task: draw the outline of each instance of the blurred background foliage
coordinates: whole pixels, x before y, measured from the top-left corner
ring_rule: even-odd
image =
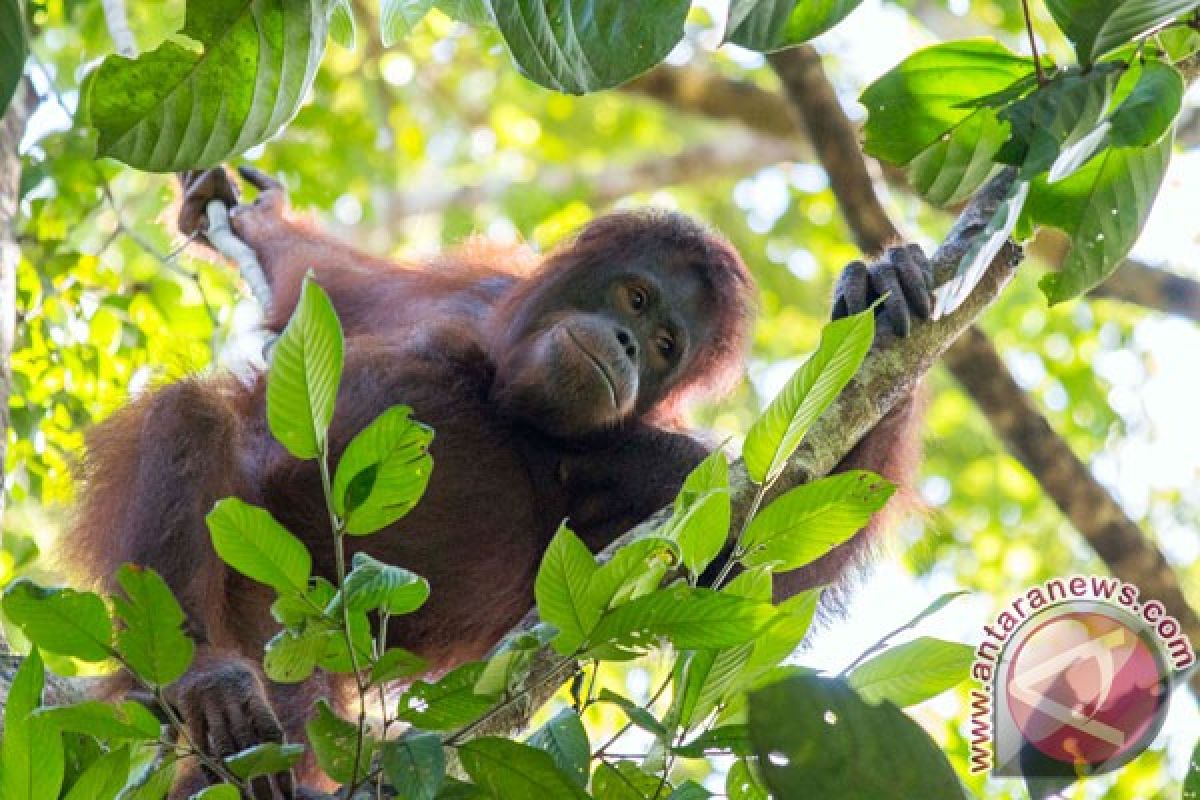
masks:
[[[435,11],[391,50],[381,48],[375,4],[359,3],[357,47],[330,46],[307,105],[279,139],[248,153],[249,161],[286,181],[294,205],[376,252],[414,259],[478,233],[547,249],[605,207],[649,203],[681,209],[711,222],[738,246],[761,284],[761,310],[745,385],[718,407],[697,410],[696,421],[719,439],[737,435],[816,341],[837,271],[857,253],[819,166],[801,160],[754,164],[755,138],[731,123],[686,115],[637,93],[616,90],[576,98],[543,90],[517,74],[494,31],[466,27]],[[186,250],[172,229],[173,180],[91,160],[93,143],[68,126],[85,70],[112,49],[98,2],[47,0],[34,3],[33,81],[42,101],[26,136],[12,420],[5,470],[5,549],[0,554],[0,581],[28,571],[54,578],[53,539],[63,528],[72,492],[71,470],[86,428],[145,387],[193,372],[253,362],[256,312],[231,271]],[[1089,299],[1048,308],[1036,286],[1037,270],[1025,269],[983,322],[1017,377],[1073,447],[1164,550],[1195,605],[1200,605],[1200,428],[1194,421],[1196,325],[1114,301]],[[867,644],[887,629],[889,592],[902,591],[900,617],[940,590],[958,585],[978,592],[974,603],[938,622],[940,635],[972,641],[991,610],[1028,584],[1055,575],[1105,570],[1027,472],[1004,451],[973,404],[940,369],[931,378],[921,510],[896,535],[878,581],[868,580],[847,621]],[[852,114],[863,116],[854,99],[866,82],[919,45],[951,36],[994,35],[1022,50],[1017,0],[908,0],[898,3],[868,2],[818,44]],[[1198,721],[1194,700],[1178,699],[1164,742],[1116,775],[1085,783],[1076,797],[1175,798]],[[1195,221],[1197,154],[1178,154],[1138,252],[1200,278]],[[761,57],[729,47],[716,51],[723,3],[710,1],[692,13],[688,36],[668,61],[776,87]],[[966,775],[966,690],[927,703],[917,714]],[[182,0],[133,0],[127,6],[140,48],[151,48],[182,23]],[[937,242],[950,220],[894,189],[888,207],[925,245]],[[644,699],[658,681],[653,664],[601,677]],[[814,645],[813,656],[839,667],[858,654],[837,630]],[[970,788],[988,797],[1022,796],[1018,786],[975,777]],[[616,729],[620,716],[608,709],[612,719],[592,719],[599,729]],[[1068,46],[1044,25],[1052,54]],[[686,158],[691,152],[727,154],[730,158]]]

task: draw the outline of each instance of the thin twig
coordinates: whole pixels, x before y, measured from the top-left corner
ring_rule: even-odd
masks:
[[[1037,80],[1039,86],[1044,85],[1047,81],[1040,59],[1037,47],[1028,0],[1022,0],[1022,9],[1028,37],[1031,49],[1031,53],[1035,68]]]

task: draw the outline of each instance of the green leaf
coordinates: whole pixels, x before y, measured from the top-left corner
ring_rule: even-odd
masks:
[[[380,29],[383,47],[387,48],[408,37],[433,7],[435,0],[381,0]]]
[[[1074,45],[1079,61],[1085,66],[1090,65],[1101,56],[1146,33],[1160,24],[1200,6],[1199,0],[1047,0],[1046,5],[1058,25]]]
[[[1063,301],[1084,293],[1099,283],[1115,269],[1136,241],[1160,186],[1171,152],[1173,137],[1169,135],[1147,148],[1109,148],[1066,179],[1053,183],[1040,179],[1034,183],[1026,203],[1024,224],[1054,226],[1067,233],[1071,240],[1071,249],[1058,271],[1043,276],[1039,284],[1051,304]]]
[[[752,692],[749,702],[749,722],[751,737],[766,784],[776,797],[836,797],[848,800],[876,800],[883,797],[926,798],[960,798],[964,796],[957,777],[939,748],[916,723],[892,704],[869,705],[844,683],[815,676],[795,676]]]
[[[633,541],[621,547],[608,562],[602,565],[590,576],[581,606],[588,629],[594,625],[602,612],[635,598],[650,593],[658,587],[665,573],[679,562],[678,546],[670,540],[656,537],[648,537]]]
[[[302,757],[306,748],[300,744],[290,744],[271,742],[265,742],[245,749],[225,759],[225,764],[233,775],[244,780],[250,780],[256,777],[289,771]]]
[[[685,566],[694,574],[700,574],[720,553],[728,539],[731,516],[731,502],[729,494],[728,462],[723,452],[716,450],[689,474],[676,500],[672,518],[662,535],[678,542]]]
[[[992,175],[996,167],[994,157],[1009,136],[1009,130],[992,109],[980,108],[962,121],[950,132],[913,158],[908,164],[908,177],[912,186],[924,199],[940,207],[954,205],[967,199]]]
[[[435,7],[450,18],[479,28],[495,27],[495,20],[493,16],[489,0],[436,0]]]
[[[0,117],[5,113],[21,79],[28,52],[22,10],[20,0],[0,0]]]
[[[485,667],[483,663],[471,662],[460,666],[443,676],[435,684],[420,680],[413,683],[400,699],[396,718],[411,723],[414,727],[436,731],[450,730],[473,722],[489,710],[495,702],[495,696],[475,694],[475,687]]]
[[[103,740],[158,740],[162,728],[156,717],[140,703],[129,701],[118,704],[89,700],[65,706],[57,706],[38,709],[34,714],[48,722],[58,731],[83,734]]]
[[[114,610],[124,625],[117,633],[117,649],[128,666],[146,683],[160,687],[175,682],[185,673],[192,661],[195,647],[193,641],[184,634],[185,615],[165,581],[153,570],[126,563],[118,569],[117,580],[125,596],[113,596]]]
[[[651,5],[632,4],[623,0],[563,0],[549,4],[541,0],[511,0],[491,4],[499,28],[521,72],[542,86],[573,94],[581,94],[619,85],[658,64],[682,38],[690,0],[659,0]]]
[[[45,677],[43,659],[35,646],[18,668],[5,701],[3,739],[0,743],[3,771],[0,775],[0,795],[6,800],[42,800],[58,797],[64,774],[64,756],[61,735],[51,723],[32,714],[41,703]]]
[[[213,166],[273,137],[294,117],[308,90],[324,52],[330,0],[189,0],[182,34],[133,60],[110,54],[85,84],[81,117],[99,132],[98,152],[143,170],[162,172]]]
[[[429,597],[430,587],[425,579],[405,569],[383,563],[364,552],[356,552],[353,558],[351,572],[347,574],[342,591],[349,609],[353,612],[378,610],[391,615],[409,614],[421,607]]]
[[[857,371],[872,344],[875,329],[873,311],[869,309],[864,312],[834,321],[825,326],[818,348],[796,372],[747,433],[743,448],[743,459],[750,477],[757,483],[770,485],[780,473],[810,427],[833,401]]]
[[[922,637],[889,649],[856,667],[847,677],[847,682],[868,703],[875,704],[885,699],[900,707],[907,707],[927,700],[959,684],[968,677],[974,654],[973,648],[967,645],[928,637]]]
[[[535,598],[541,619],[555,626],[560,633],[552,644],[558,652],[565,655],[574,652],[584,640],[599,615],[599,609],[587,605],[586,589],[597,568],[593,555],[587,547],[570,529],[563,525],[559,529],[543,556],[535,581]]]
[[[650,711],[631,700],[604,687],[597,696],[597,701],[615,705],[622,709],[632,724],[660,738],[665,739],[670,735],[667,729]]]
[[[776,499],[749,523],[741,547],[747,552],[742,560],[748,566],[773,565],[776,571],[789,571],[810,563],[853,536],[866,525],[874,513],[881,510],[896,489],[892,483],[871,472],[853,470],[836,474],[792,489]]]
[[[280,592],[302,593],[306,590],[311,570],[311,556],[303,543],[281,526],[267,510],[248,504],[237,498],[230,497],[220,500],[206,518],[215,550],[222,560],[237,571]]]
[[[128,746],[121,746],[102,755],[88,766],[70,788],[62,800],[114,800],[124,787],[129,776],[130,768],[130,751]]]
[[[959,134],[957,130],[975,118],[975,125],[981,125],[975,101],[1014,86],[1033,73],[1032,61],[1014,54],[990,38],[945,43],[919,50],[869,86],[860,98],[869,113],[864,129],[864,148],[869,154],[896,165],[907,164],[923,152],[944,142],[959,152],[979,149],[969,131]],[[954,164],[966,161],[966,153],[956,158]],[[980,138],[991,130],[978,130]]]
[[[1109,118],[1111,126],[1111,145],[1116,146],[1144,146],[1152,144],[1164,135],[1176,118],[1181,106],[1185,84],[1179,71],[1170,65],[1159,61],[1149,61],[1138,69],[1137,81],[1131,92]]]
[[[1055,173],[1063,177],[1078,168],[1095,152],[1096,130],[1120,80],[1120,73],[1115,64],[1105,64],[1085,74],[1070,71],[1001,110],[1000,117],[1011,124],[1012,136],[997,155],[998,160],[1021,167],[1020,176],[1025,179],[1031,178],[1050,168],[1053,181]]]
[[[462,744],[458,751],[463,768],[475,783],[495,797],[515,800],[545,798],[586,800],[588,796],[571,777],[558,768],[549,754],[533,747],[498,737],[481,737]]]
[[[330,13],[329,26],[329,34],[331,39],[345,49],[352,51],[356,48],[356,40],[357,36],[355,19],[350,0],[333,0],[333,6]]]
[[[771,605],[711,590],[677,585],[633,600],[617,607],[603,616],[590,635],[593,651],[600,650],[607,656],[619,658],[649,650],[659,637],[667,638],[677,649],[721,649],[736,646],[752,639],[776,612]]]
[[[357,774],[354,767],[359,733],[357,726],[339,717],[334,713],[327,700],[322,698],[317,701],[315,714],[306,725],[306,732],[317,763],[328,776],[339,783],[346,784],[362,780],[369,772],[376,741],[370,736],[365,734],[358,762]]]
[[[727,25],[726,41],[760,52],[771,52],[806,42],[831,29],[861,4],[862,0],[732,0]]]
[[[526,744],[545,751],[549,754],[559,769],[582,788],[586,787],[591,757],[590,743],[580,718],[573,708],[562,709],[526,739]]]
[[[29,640],[40,648],[50,652],[90,662],[104,661],[110,657],[113,632],[107,609],[99,596],[90,592],[81,592],[67,588],[43,588],[26,579],[20,579],[9,586],[4,595],[4,611],[10,621],[19,627]]]
[[[674,682],[672,704],[668,719],[679,726],[690,727],[695,721],[703,719],[718,706],[737,682],[755,645],[751,641],[726,650],[700,650],[688,652],[677,659],[673,676]]]
[[[753,651],[747,660],[746,671],[750,677],[757,678],[778,665],[795,652],[810,630],[824,587],[817,587],[794,595],[778,605],[776,617],[755,640]]]
[[[340,620],[335,623],[330,635],[325,638],[326,647],[319,659],[317,666],[326,671],[342,674],[347,674],[363,668],[372,660],[375,645],[371,622],[366,612],[349,611],[348,631],[350,640],[348,643]],[[351,657],[350,646],[353,646],[354,658]]]
[[[391,406],[351,440],[339,460],[332,487],[335,511],[344,518],[346,533],[357,535],[373,533],[389,525],[409,512],[424,494],[432,469],[432,459],[427,451],[433,436],[433,430],[410,418],[411,409],[406,406]]]
[[[388,683],[396,680],[421,674],[427,671],[427,664],[422,658],[403,648],[395,647],[385,651],[372,667],[369,680],[372,685]]]
[[[323,453],[342,372],[344,344],[342,329],[328,296],[310,276],[305,278],[295,312],[276,343],[269,371],[267,390],[267,420],[272,433],[295,458],[312,459]]]
[[[437,797],[445,778],[445,759],[441,738],[434,733],[407,733],[403,738],[383,742],[381,754],[382,766],[390,784],[400,797],[410,800],[433,800]]]
[[[310,627],[301,632],[290,630],[281,630],[266,643],[263,664],[265,672],[271,680],[285,684],[298,683],[309,678],[328,649],[331,639],[340,639],[343,634],[335,630],[323,630],[319,627]]]

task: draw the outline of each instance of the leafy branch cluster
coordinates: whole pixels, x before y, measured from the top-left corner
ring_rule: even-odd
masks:
[[[967,645],[924,638],[865,657],[836,679],[782,664],[810,630],[820,590],[772,604],[772,575],[804,566],[855,534],[891,495],[894,487],[871,472],[846,472],[785,491],[748,517],[727,553],[731,522],[728,461],[718,450],[688,476],[669,519],[655,531],[620,547],[602,564],[565,525],[550,542],[535,581],[540,624],[503,641],[487,661],[463,664],[434,681],[414,679],[426,669],[420,657],[387,641],[388,621],[421,608],[431,589],[421,577],[357,551],[347,566],[347,537],[369,536],[405,515],[420,500],[433,465],[427,449],[434,435],[401,405],[388,409],[354,438],[331,469],[327,432],[335,407],[344,354],[341,327],[324,291],[308,279],[294,316],[276,344],[267,391],[269,429],[293,456],[320,464],[337,568],[333,581],[314,575],[307,548],[265,510],[231,497],[218,502],[207,519],[215,551],[231,568],[275,590],[272,612],[282,629],[265,647],[264,673],[281,684],[306,680],[316,669],[350,676],[358,695],[349,719],[322,699],[306,729],[316,760],[348,795],[384,796],[384,786],[404,797],[574,797],[703,798],[710,793],[694,781],[676,779],[675,763],[724,753],[740,759],[729,775],[730,796],[765,797],[768,787],[784,797],[794,785],[844,781],[844,769],[822,758],[791,761],[770,757],[821,725],[830,706],[842,720],[831,741],[872,741],[882,754],[902,742],[910,757],[890,771],[873,764],[862,780],[940,798],[959,785],[951,767],[927,735],[896,708],[925,700],[964,679],[972,652]],[[255,779],[291,768],[303,754],[303,745],[263,743],[219,762],[198,749],[170,703],[169,688],[191,665],[195,645],[182,631],[185,616],[163,580],[152,571],[127,564],[117,576],[122,593],[106,601],[94,593],[15,582],[4,595],[4,611],[37,648],[22,668],[8,708],[4,776],[14,796],[116,797],[142,749],[163,749],[128,797],[158,797],[182,759],[198,758],[223,782],[199,794],[207,800],[239,797]],[[828,325],[820,345],[748,433],[744,458],[760,505],[811,426],[856,373],[874,338],[874,316],[867,312]],[[90,662],[117,662],[151,693],[167,724],[133,701],[39,708],[43,666],[38,650]],[[559,660],[542,680],[572,684],[574,699],[522,742],[477,733],[490,716],[527,696],[534,657],[548,643]],[[602,665],[653,654],[669,658],[669,678],[648,701],[640,702],[596,681]],[[621,733],[593,749],[581,715],[598,704],[614,705],[654,741],[644,752],[617,752]],[[719,558],[719,576],[711,586],[699,586],[700,577]],[[397,701],[384,688],[396,680],[412,681]],[[449,775],[447,751],[452,751],[463,773]],[[6,768],[36,759],[37,772]]]

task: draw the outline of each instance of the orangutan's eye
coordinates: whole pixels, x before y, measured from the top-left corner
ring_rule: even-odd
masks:
[[[639,312],[644,309],[647,303],[648,299],[645,291],[639,287],[630,287],[628,290],[628,301],[631,309],[635,312]]]

